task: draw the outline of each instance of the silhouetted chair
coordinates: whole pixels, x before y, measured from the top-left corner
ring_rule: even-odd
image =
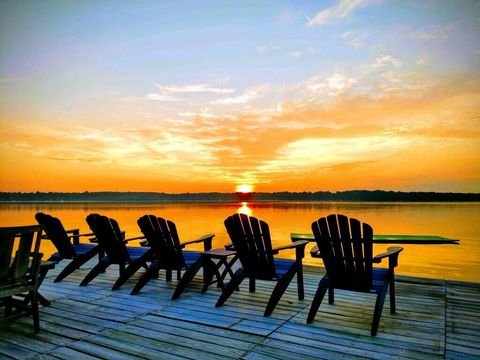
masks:
[[[196,243],[204,243],[204,250],[210,250],[212,240],[215,234],[208,234],[196,240],[180,243],[179,238],[175,224],[171,221],[152,215],[143,215],[137,222],[149,245],[154,253],[155,260],[151,262],[149,267],[139,280],[130,294],[138,294],[150,279],[157,277],[160,269],[166,269],[166,281],[171,281],[171,273],[173,270],[180,271],[186,268],[186,272],[180,281],[175,291],[173,298],[178,298],[187,285],[204,264],[200,252],[196,251],[184,251],[183,249],[188,245]]]
[[[38,299],[38,283],[40,264],[42,255],[39,251],[41,238],[42,228],[41,224],[32,226],[12,227],[6,227],[0,228],[0,303],[5,304],[5,317],[10,318],[12,315],[12,307],[19,304],[23,307],[30,303],[32,308],[16,309],[19,310],[26,310],[33,314],[33,318],[35,333],[40,330],[39,322]],[[28,293],[28,297],[32,300],[27,303],[23,301],[15,303],[13,296]]]
[[[153,259],[153,253],[150,247],[130,247],[126,245],[129,241],[143,239],[143,236],[128,239],[124,239],[124,235],[120,229],[118,223],[113,219],[97,214],[89,214],[86,219],[98,242],[98,244],[105,253],[105,256],[99,260],[98,264],[87,274],[80,284],[82,286],[86,285],[102,272],[104,272],[111,264],[119,264],[119,277],[111,290],[119,289],[119,284],[122,284],[132,276],[141,267],[147,267],[146,264]]]
[[[296,273],[297,275],[298,299],[302,300],[304,295],[302,261],[305,247],[308,241],[297,241],[285,246],[272,248],[268,224],[254,217],[250,217],[244,214],[234,214],[225,220],[225,226],[241,263],[241,268],[237,270],[216,303],[216,307],[222,306],[245,278],[249,278],[249,292],[255,292],[255,280],[278,281],[271,295],[263,316],[269,316],[273,311]],[[282,259],[274,259],[274,255],[285,249],[296,249],[296,260]]]
[[[64,268],[55,279],[54,282],[58,282],[62,280],[98,254],[101,259],[103,253],[97,244],[83,243],[79,243],[79,238],[83,236],[88,236],[92,237],[93,233],[85,234],[80,234],[78,229],[65,230],[61,221],[57,218],[50,215],[40,212],[35,215],[37,222],[43,226],[45,233],[44,238],[51,240],[57,250],[49,259],[49,261],[55,261],[59,262],[63,259],[71,259],[70,263],[64,267]]]
[[[372,257],[373,243],[373,231],[371,226],[356,219],[340,215],[333,214],[326,217],[323,217],[312,223],[312,230],[316,240],[319,253],[314,257],[322,257],[326,270],[326,274],[320,281],[307,318],[307,323],[312,323],[327,290],[329,291],[329,303],[334,304],[334,288],[338,289],[377,294],[376,302],[371,329],[371,335],[376,336],[387,291],[390,285],[390,311],[393,315],[396,310],[395,302],[394,269],[397,265],[398,257],[403,248],[399,247],[389,247],[388,252]],[[373,268],[372,263],[379,263],[386,256],[389,260],[389,269]]]

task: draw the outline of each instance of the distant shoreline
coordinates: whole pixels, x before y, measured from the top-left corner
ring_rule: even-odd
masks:
[[[313,192],[280,192],[266,193],[262,192],[256,193],[218,193],[214,192],[204,193],[185,193],[173,194],[153,192],[38,192],[31,193],[11,192],[0,192],[0,203],[38,203],[42,204],[49,203],[153,203],[190,202],[194,203],[237,202],[247,201],[252,202],[281,202],[288,201],[311,202],[480,202],[480,193],[450,193],[428,192],[402,192],[378,190],[351,190],[349,191],[329,192],[325,191]]]

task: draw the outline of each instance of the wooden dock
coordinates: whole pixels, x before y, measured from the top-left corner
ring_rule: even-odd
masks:
[[[323,303],[313,324],[305,324],[309,306],[323,269],[312,267],[305,267],[306,299],[300,302],[296,297],[296,284],[292,283],[271,317],[264,318],[263,311],[274,284],[258,281],[256,293],[250,294],[246,283],[220,308],[213,307],[221,291],[212,285],[206,293],[201,293],[201,275],[195,280],[178,301],[169,300],[177,282],[166,283],[164,273],[156,280],[150,282],[139,295],[128,295],[139,275],[138,273],[118,291],[111,291],[118,270],[114,267],[98,277],[87,287],[78,287],[88,268],[84,267],[59,283],[51,282],[62,267],[61,262],[48,276],[39,291],[53,303],[48,307],[40,307],[41,332],[34,335],[31,317],[23,317],[0,328],[0,358],[25,359],[33,358],[50,359],[136,359],[140,358],[179,359],[347,359],[351,358],[466,359],[480,359],[480,284],[401,277],[397,276],[397,315],[389,314],[387,298],[377,337],[369,336],[375,296],[366,294],[336,291],[335,304]]]

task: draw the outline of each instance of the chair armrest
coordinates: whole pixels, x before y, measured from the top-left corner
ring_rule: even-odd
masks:
[[[403,247],[389,247],[386,252],[375,256],[372,260],[373,263],[379,263],[381,262],[383,258],[388,257],[389,261],[389,269],[392,269],[398,265],[398,256],[401,251],[403,251]]]
[[[91,236],[95,235],[93,234],[95,233],[86,233],[84,234],[77,234],[67,236],[70,238],[78,237]]]
[[[91,238],[88,240],[92,243],[98,243],[98,239],[95,237]]]
[[[85,236],[90,236],[95,235],[92,233],[80,234],[78,228],[74,229],[65,230],[65,231],[69,239],[73,239],[73,243],[75,244],[79,244],[80,243],[80,239],[78,238]],[[70,234],[72,235],[69,235]]]
[[[232,244],[231,242],[226,244],[225,243],[224,248],[227,250],[231,251],[235,251],[235,249],[233,243]]]
[[[186,245],[203,242],[204,244],[204,251],[212,250],[211,249],[212,247],[211,242],[212,244],[212,240],[215,235],[216,234],[207,234],[195,240],[193,240],[185,242],[179,244],[179,247],[183,249]]]
[[[79,233],[79,229],[77,228],[73,229],[71,229],[65,230],[66,233],[69,238],[69,239],[73,239],[73,244],[78,244],[79,242],[79,236],[78,238]],[[71,234],[73,235],[68,235]]]
[[[310,253],[311,257],[318,258],[322,258],[321,253],[318,247],[318,245],[314,245],[310,251]]]
[[[272,249],[272,253],[274,254],[278,254],[279,252],[280,251],[288,249],[295,249],[296,251],[296,261],[300,260],[304,258],[304,253],[305,247],[309,242],[305,240],[301,240],[299,241],[295,241],[290,244],[278,247]]]
[[[145,236],[140,236],[131,238],[127,239],[124,239],[123,242],[126,243],[130,241],[136,240],[145,239]]]
[[[144,247],[148,247],[149,245],[149,244],[148,240],[145,240],[140,242],[140,246]]]

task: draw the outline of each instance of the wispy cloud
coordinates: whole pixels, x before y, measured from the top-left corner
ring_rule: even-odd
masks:
[[[158,89],[163,93],[207,93],[224,94],[233,93],[235,89],[227,88],[220,88],[212,87],[211,85],[207,84],[180,85],[167,85],[155,84]]]
[[[292,57],[297,58],[307,55],[316,53],[317,52],[315,48],[311,47],[303,50],[293,51],[288,53],[288,55]]]
[[[372,0],[340,0],[338,3],[317,13],[314,17],[308,20],[307,26],[325,25],[329,22],[338,18],[344,18],[348,16],[355,10],[361,7],[366,6],[372,3]]]
[[[366,30],[361,29],[359,30],[347,31],[341,34],[341,38],[345,39],[345,40],[349,45],[355,49],[360,49],[364,47],[365,42],[370,35],[370,33]]]
[[[437,40],[443,40],[448,38],[456,26],[457,28],[459,23],[450,23],[442,26],[438,25],[434,25],[415,30],[408,33],[408,37],[414,40],[426,42]]]
[[[165,85],[154,83],[159,92],[148,93],[146,96],[132,96],[123,98],[124,101],[137,101],[148,100],[162,102],[177,102],[183,100],[179,95],[211,94],[229,94],[234,92],[235,90],[231,88],[221,88],[212,86],[209,84],[199,84],[177,85]]]
[[[315,77],[307,81],[307,89],[315,93],[324,92],[332,96],[336,96],[353,87],[357,82],[355,78],[347,76],[346,74],[339,72],[335,72],[334,74],[326,78]]]
[[[371,64],[367,66],[369,69],[376,70],[384,68],[390,66],[397,68],[402,66],[402,62],[397,58],[391,55],[380,55],[382,56],[376,58],[373,64]]]
[[[211,104],[216,105],[223,105],[242,104],[246,104],[260,97],[270,88],[266,85],[261,85],[254,87],[249,88],[242,94],[237,96],[220,99],[212,101]]]
[[[169,95],[165,93],[150,93],[145,96],[145,99],[150,100],[165,102],[176,101],[180,101],[180,99],[176,97]]]
[[[257,45],[256,48],[256,52],[260,54],[273,52],[278,51],[282,48],[281,47],[277,45]]]
[[[167,191],[150,179],[174,179],[184,183],[205,181],[202,188],[230,191],[229,185],[246,178],[271,190],[287,189],[290,184],[297,184],[299,178],[311,179],[309,183],[302,183],[302,190],[350,188],[352,184],[368,187],[368,183],[403,178],[411,183],[415,178],[434,179],[447,167],[457,174],[465,168],[478,175],[480,136],[478,125],[480,90],[478,79],[472,79],[468,87],[464,78],[439,79],[423,88],[425,79],[414,74],[409,76],[387,71],[382,84],[375,96],[341,91],[352,86],[354,79],[341,72],[315,80],[322,85],[315,93],[320,97],[329,92],[337,93],[335,101],[320,106],[303,100],[262,107],[257,111],[242,109],[230,116],[206,107],[197,111],[178,113],[179,117],[188,119],[171,126],[158,125],[108,128],[69,126],[58,126],[53,130],[39,126],[0,129],[1,151],[13,155],[23,153],[26,159],[40,160],[44,166],[59,169],[84,167],[99,174],[97,182],[110,189],[111,179],[107,174],[128,172],[128,178],[137,183],[148,184],[149,189]],[[418,153],[422,153],[422,161],[418,161]],[[178,188],[171,184],[171,191]],[[429,167],[420,164],[431,163]]]

